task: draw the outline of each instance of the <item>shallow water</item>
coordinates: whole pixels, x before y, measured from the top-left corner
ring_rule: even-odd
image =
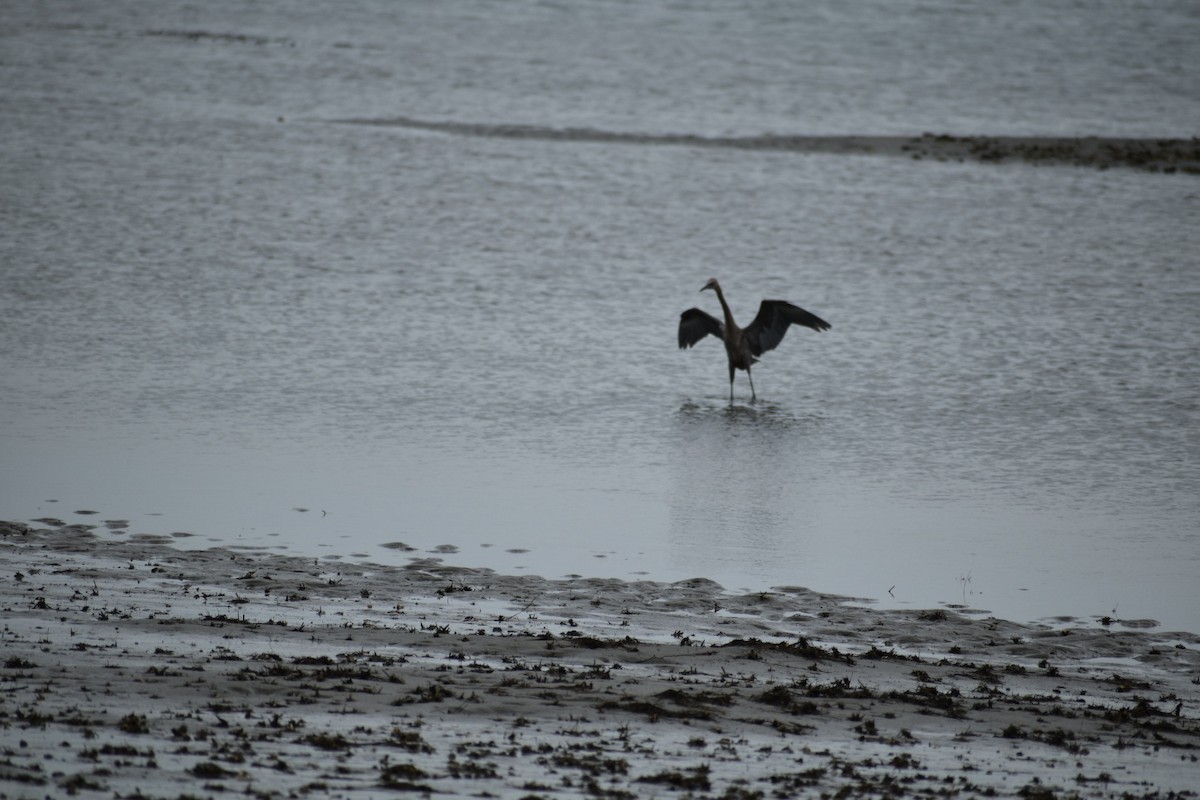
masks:
[[[1196,178],[1114,170],[982,165],[593,141],[520,140],[338,121],[406,118],[681,133],[951,132],[1176,135],[1196,130],[1200,101],[1184,76],[1195,7],[1115,5],[1081,15],[1061,7],[851,17],[834,5],[802,24],[774,5],[562,9],[532,2],[500,20],[484,5],[360,4],[333,19],[300,17],[270,4],[188,10],[39,6],[5,23],[0,208],[0,519],[130,520],[129,532],[187,532],[180,544],[230,543],[399,562],[449,544],[446,561],[545,574],[714,578],[732,589],[795,584],[898,604],[960,603],[1023,619],[1058,614],[1157,619],[1176,627],[1200,628],[1200,358]],[[691,305],[718,310],[701,284],[720,276],[738,319],[748,323],[760,297],[785,297],[833,322],[825,335],[797,329],[755,370],[756,405],[741,374],[731,407],[720,344],[675,349],[677,314]],[[896,48],[929,35],[940,47],[911,50],[898,79],[884,82]]]

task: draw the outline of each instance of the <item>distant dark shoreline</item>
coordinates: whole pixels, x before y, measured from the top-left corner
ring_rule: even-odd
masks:
[[[393,117],[333,120],[345,124],[400,127],[466,136],[572,142],[689,146],[804,153],[865,154],[908,157],[915,160],[968,161],[991,163],[1021,162],[1035,164],[1086,166],[1101,169],[1120,167],[1170,174],[1177,173],[1200,175],[1200,138],[1143,138],[1006,136],[957,136],[927,133],[920,136],[849,136],[767,135],[727,137],[711,137],[688,134],[658,134],[617,132],[586,128],[557,128],[523,125],[466,123]]]

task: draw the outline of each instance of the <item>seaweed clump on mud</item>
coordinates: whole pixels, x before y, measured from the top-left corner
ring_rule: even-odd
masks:
[[[792,642],[768,642],[755,638],[738,638],[721,645],[722,648],[745,648],[748,652],[745,658],[758,659],[763,652],[779,653],[817,661],[834,661],[852,665],[856,662],[850,654],[840,652],[836,647],[824,648],[812,644],[803,636]]]

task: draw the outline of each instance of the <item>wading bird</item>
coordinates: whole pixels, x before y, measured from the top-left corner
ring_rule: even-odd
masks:
[[[775,348],[783,339],[790,325],[798,324],[819,332],[830,329],[831,325],[810,312],[783,300],[763,300],[755,319],[743,330],[736,325],[719,283],[712,277],[700,291],[714,290],[722,307],[724,322],[696,307],[681,313],[678,337],[680,349],[691,347],[709,334],[723,340],[727,354],[730,380],[730,403],[734,399],[733,389],[735,369],[746,370],[752,393],[752,403],[756,400],[750,368],[762,353]]]

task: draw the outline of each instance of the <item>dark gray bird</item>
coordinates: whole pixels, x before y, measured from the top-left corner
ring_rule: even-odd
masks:
[[[724,322],[696,307],[681,313],[678,337],[681,350],[692,346],[710,334],[724,341],[728,359],[730,382],[730,402],[733,403],[733,388],[735,369],[746,370],[752,393],[752,403],[756,400],[750,368],[762,353],[775,348],[783,339],[790,325],[795,324],[810,328],[818,332],[830,329],[831,325],[810,312],[783,300],[763,300],[755,319],[744,329],[739,328],[735,322],[717,279],[711,278],[700,291],[714,290],[722,307]]]

